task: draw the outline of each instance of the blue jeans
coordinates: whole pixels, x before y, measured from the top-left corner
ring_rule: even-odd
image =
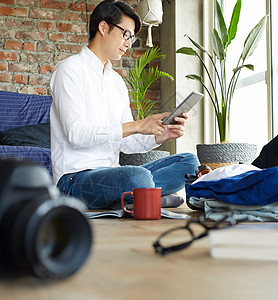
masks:
[[[140,166],[124,166],[112,168],[105,168],[89,169],[74,173],[62,175],[57,185],[60,190],[64,193],[78,198],[83,199],[89,209],[97,209],[106,207],[115,202],[120,200],[123,192],[130,191],[134,188],[145,188],[162,187],[162,195],[172,194],[184,188],[185,186],[185,174],[195,174],[195,170],[199,164],[197,157],[193,154],[189,153],[183,153],[169,156]]]

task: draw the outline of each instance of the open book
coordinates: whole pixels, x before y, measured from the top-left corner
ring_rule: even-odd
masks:
[[[90,211],[85,212],[85,216],[90,219],[102,217],[117,217],[119,218],[132,216],[130,214],[123,211],[123,209],[118,209],[120,210],[101,211],[100,212]],[[163,217],[173,219],[184,219],[182,220],[190,219],[190,216],[186,214],[176,213],[169,211],[165,209],[161,208],[161,217]]]

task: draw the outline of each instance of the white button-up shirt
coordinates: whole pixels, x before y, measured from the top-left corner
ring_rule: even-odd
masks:
[[[113,70],[110,61],[104,66],[97,56],[87,47],[83,47],[82,51],[78,54],[59,62],[51,78],[50,85],[53,100],[50,113],[51,133],[51,151],[53,174],[53,181],[55,185],[63,174],[101,167],[112,167],[119,166],[119,152],[132,153],[148,151],[158,146],[153,135],[134,134],[122,139],[122,123],[133,121],[130,106],[127,87],[119,74]]]

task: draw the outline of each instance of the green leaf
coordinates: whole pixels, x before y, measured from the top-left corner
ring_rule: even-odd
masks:
[[[149,49],[138,58],[136,60],[130,71],[130,74],[128,78],[127,77],[127,81],[135,91],[138,87],[138,86],[140,79],[140,75],[143,71],[144,69],[152,60],[157,59],[164,59],[166,55],[161,54],[160,50],[158,47],[154,47]]]
[[[220,38],[219,37],[218,33],[214,28],[212,35],[212,45],[213,51],[216,56],[220,62],[224,59],[225,56],[223,48],[223,44]]]
[[[153,114],[157,112],[157,110],[151,111],[151,110],[156,103],[157,102],[153,102],[149,99],[146,99],[142,101],[141,106],[141,117],[144,118],[148,117],[148,116]]]
[[[250,64],[245,64],[247,65],[242,65],[235,68],[233,70],[234,73],[238,72],[240,69],[244,68],[248,68],[250,70],[254,71],[254,65]]]
[[[196,56],[197,56],[197,52],[193,49],[189,47],[183,47],[179,49],[175,52],[178,53],[187,55]]]
[[[156,80],[162,77],[166,77],[172,80],[173,82],[174,78],[172,76],[165,72],[161,71],[158,70],[158,67],[155,68],[157,69],[151,68],[148,71],[148,73],[145,69],[141,74],[141,79],[139,82],[139,90],[145,93],[151,84]]]
[[[203,78],[201,76],[194,74],[191,74],[184,76],[188,79],[195,80],[201,82],[203,82]]]
[[[185,34],[186,37],[191,41],[194,46],[203,52],[207,53],[211,58],[211,54],[202,46],[187,35]]]
[[[138,62],[139,60],[139,65],[141,70],[148,64],[155,59],[163,59],[166,57],[159,51],[161,50],[157,47],[153,47],[155,48],[150,48],[142,54],[140,58],[137,58]]]
[[[223,49],[227,47],[226,46],[228,42],[228,33],[226,25],[221,8],[217,0],[216,1],[216,16],[220,32],[221,36],[222,43],[223,45]]]
[[[244,61],[249,57],[252,55],[258,44],[261,38],[263,31],[263,30],[265,27],[267,19],[267,15],[260,20],[260,21],[251,31],[247,37],[244,44],[243,50],[241,56],[242,60]]]
[[[227,46],[228,46],[235,37],[236,36],[237,28],[239,20],[241,9],[241,5],[242,1],[241,0],[237,0],[236,4],[235,4],[229,26],[228,33],[229,38]]]

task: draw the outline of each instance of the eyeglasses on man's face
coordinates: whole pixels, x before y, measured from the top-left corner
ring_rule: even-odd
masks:
[[[130,31],[123,28],[116,24],[112,23],[109,23],[112,25],[118,28],[123,31],[123,37],[126,41],[130,39],[132,45],[136,40],[136,39],[135,35],[132,35]]]
[[[215,230],[226,227],[231,226],[236,224],[234,219],[232,213],[226,213],[228,214],[218,221],[208,224],[205,220],[204,216],[202,214],[200,217],[191,219],[186,222],[185,226],[177,227],[168,230],[160,235],[157,240],[153,245],[153,246],[157,254],[166,255],[172,252],[184,249],[188,247],[195,241],[207,236],[210,230]]]

